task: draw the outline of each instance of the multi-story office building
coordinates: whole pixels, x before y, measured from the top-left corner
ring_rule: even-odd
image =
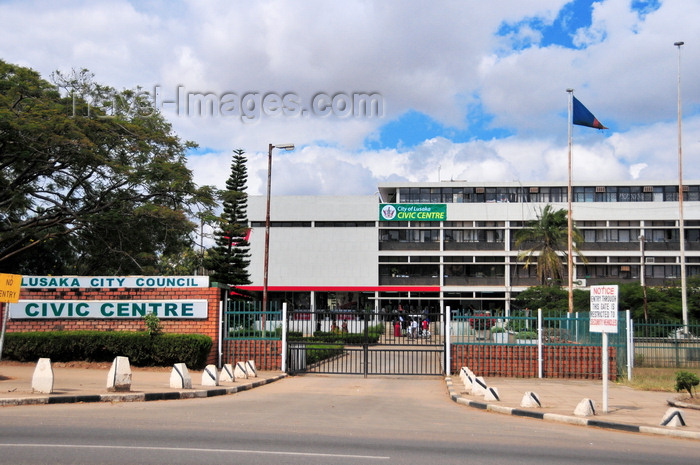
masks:
[[[386,183],[379,185],[378,192],[369,196],[272,196],[268,285],[270,301],[285,300],[298,309],[396,309],[399,305],[406,310],[439,309],[448,304],[452,309],[509,310],[513,296],[537,283],[535,266],[525,269],[515,244],[515,233],[536,217],[548,203],[556,210],[568,208],[567,183],[485,183],[453,181],[430,183]],[[573,185],[572,207],[574,223],[586,240],[578,245],[588,263],[574,256],[574,283],[581,288],[600,283],[639,281],[643,273],[647,285],[671,284],[680,280],[680,242],[678,182],[586,182]],[[700,274],[700,183],[695,182],[684,185],[685,262],[688,277]],[[264,196],[249,197],[252,285],[247,288],[262,291],[266,205]],[[390,206],[383,217],[382,206]]]

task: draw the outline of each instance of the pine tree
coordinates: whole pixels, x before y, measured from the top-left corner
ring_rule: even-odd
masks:
[[[226,183],[226,189],[218,193],[223,203],[223,212],[220,217],[218,227],[214,233],[216,245],[208,250],[205,265],[211,272],[211,277],[213,281],[233,286],[251,284],[250,277],[247,269],[250,262],[249,245],[247,239],[248,231],[246,182],[247,178],[246,158],[242,149],[234,150],[231,168],[231,173]]]

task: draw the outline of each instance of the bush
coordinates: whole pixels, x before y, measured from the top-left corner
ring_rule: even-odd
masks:
[[[339,333],[315,331],[312,338],[304,338],[304,340],[313,342],[314,341],[330,343],[361,344],[366,342],[376,344],[381,336],[379,333],[369,332],[366,339],[364,333]]]
[[[159,334],[162,332],[162,328],[160,320],[156,314],[152,312],[146,314],[143,319],[145,323],[146,327],[146,331],[149,335],[154,336]]]
[[[307,345],[306,348],[306,360],[309,365],[319,362],[343,353],[344,349],[342,345]]]
[[[691,397],[694,397],[693,392],[694,387],[700,384],[700,380],[697,375],[693,373],[685,371],[680,371],[676,373],[676,383],[675,388],[677,392],[684,390],[688,392]]]
[[[40,358],[49,358],[54,362],[86,361],[93,362],[110,362],[117,356],[126,356],[134,366],[168,366],[177,363],[184,363],[192,369],[202,369],[206,364],[207,358],[212,346],[212,340],[208,336],[192,334],[160,334],[152,336],[144,332],[60,331],[45,332],[7,333],[5,337],[4,355],[7,359],[25,362],[34,362]]]
[[[518,333],[517,332],[516,339],[524,340],[528,340],[537,339],[537,332],[531,331],[522,331]]]

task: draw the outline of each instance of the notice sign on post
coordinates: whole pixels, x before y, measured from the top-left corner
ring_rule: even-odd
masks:
[[[603,285],[599,286],[590,286],[590,332],[617,333],[618,329],[618,285]]]
[[[608,388],[609,368],[608,345],[608,333],[617,333],[618,319],[618,285],[603,285],[601,286],[591,286],[590,291],[590,319],[589,328],[590,332],[598,332],[602,333],[601,349],[602,359],[603,399],[603,412],[608,414]]]

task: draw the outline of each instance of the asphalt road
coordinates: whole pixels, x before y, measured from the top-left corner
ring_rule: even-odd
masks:
[[[245,392],[223,397],[140,403],[45,405],[7,407],[0,410],[0,464],[239,464],[365,464],[378,463],[425,464],[624,464],[648,465],[693,464],[699,462],[697,441],[616,432],[500,415],[476,410],[451,402],[441,378],[370,378],[335,376],[301,376],[289,378]]]

